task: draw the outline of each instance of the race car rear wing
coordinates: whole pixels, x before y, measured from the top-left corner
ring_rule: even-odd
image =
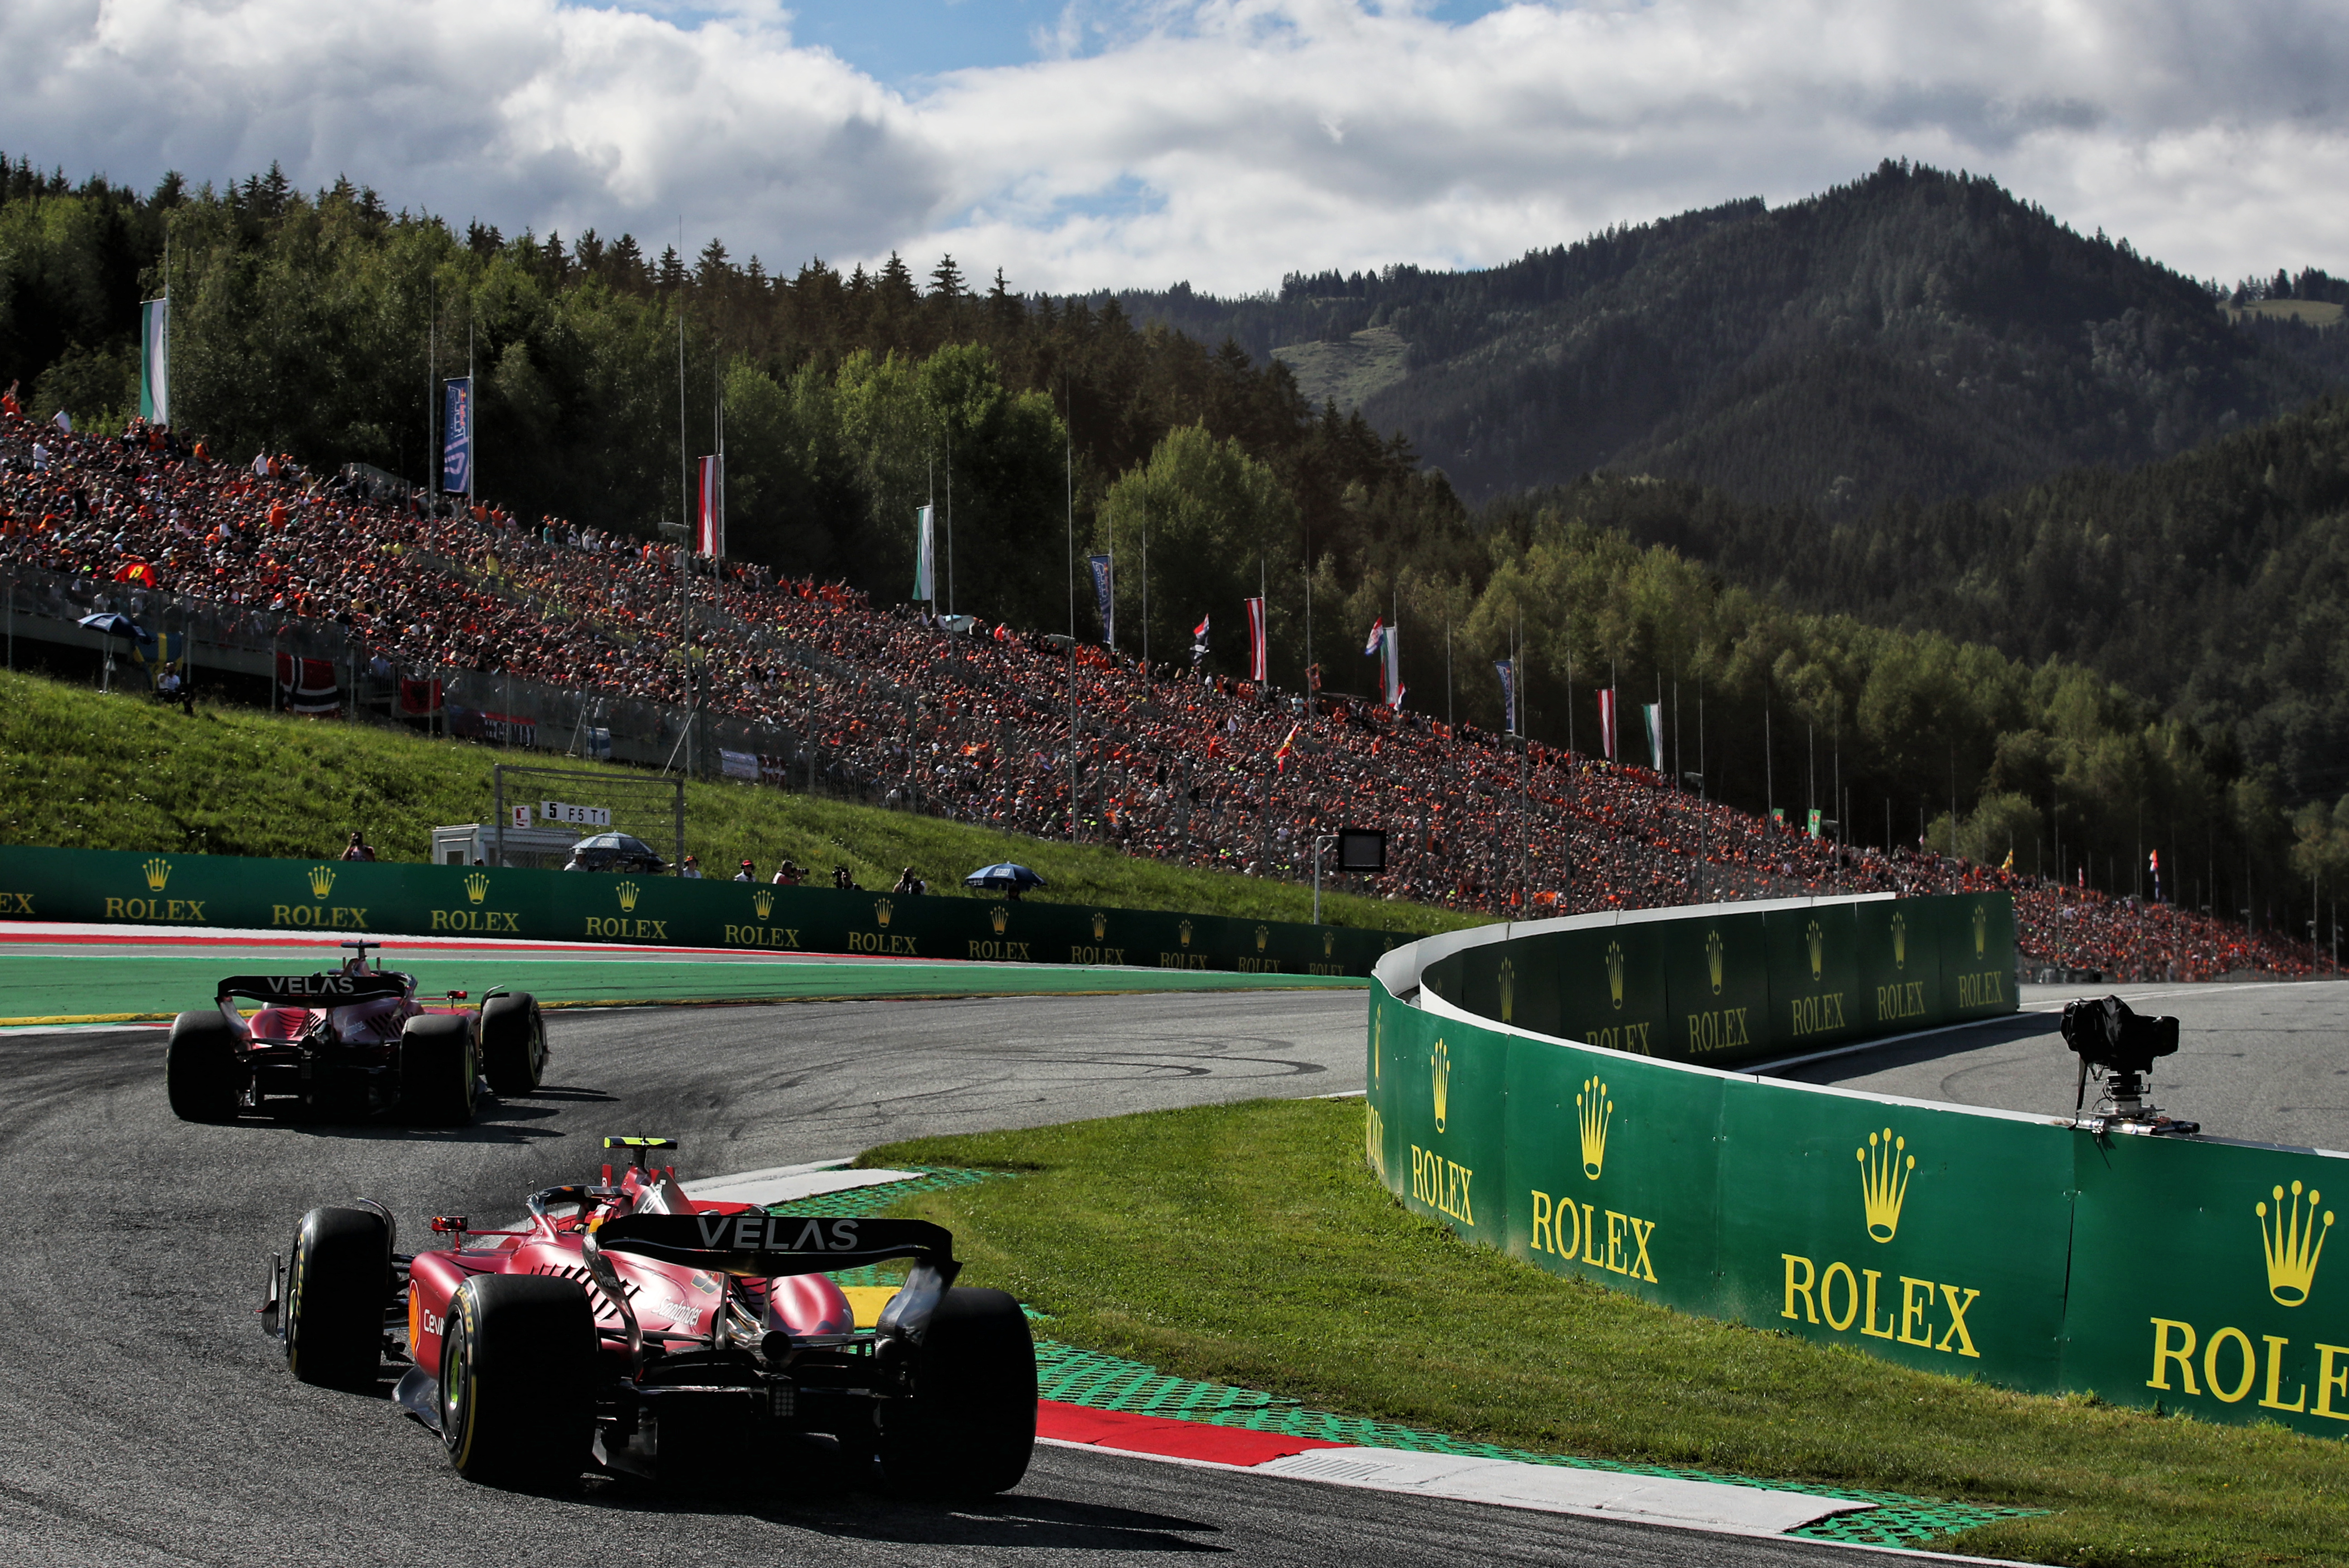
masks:
[[[622,1321],[633,1370],[642,1365],[642,1339],[624,1287],[605,1254],[618,1251],[730,1275],[768,1279],[854,1268],[901,1257],[916,1260],[902,1287],[886,1304],[875,1327],[880,1334],[917,1344],[961,1265],[951,1255],[952,1237],[944,1228],[926,1221],[880,1219],[787,1217],[754,1211],[742,1213],[632,1214],[608,1219],[587,1232],[583,1251],[590,1272]]]
[[[603,1251],[629,1252],[663,1262],[750,1278],[771,1278],[855,1268],[888,1260],[909,1257],[947,1271],[959,1268],[952,1258],[952,1237],[944,1228],[926,1221],[877,1219],[782,1217],[753,1210],[742,1213],[629,1214],[605,1220],[593,1233]]]
[[[216,989],[216,1002],[224,1007],[232,998],[254,1001],[273,1006],[334,1007],[379,1000],[396,999],[407,994],[407,977],[398,974],[376,972],[356,973],[331,971],[308,975],[235,976],[222,980]]]

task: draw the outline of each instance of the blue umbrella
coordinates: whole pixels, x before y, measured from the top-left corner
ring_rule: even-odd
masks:
[[[153,634],[140,627],[129,618],[117,612],[104,612],[79,618],[78,625],[97,630],[105,635],[132,638],[143,642],[154,640]]]
[[[976,870],[963,879],[965,886],[992,889],[1024,889],[1047,886],[1046,880],[1030,868],[1012,863],[999,863]]]

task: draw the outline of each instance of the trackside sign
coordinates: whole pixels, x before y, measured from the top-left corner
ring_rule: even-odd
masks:
[[[2349,1436],[2349,1267],[2333,1236],[2349,1190],[2349,1156],[2222,1141],[2093,1135],[2050,1117],[1914,1104],[1707,1069],[1727,1052],[1689,1020],[1744,1007],[1758,1052],[1791,1055],[1821,1040],[1863,1039],[2013,1009],[2012,912],[2003,899],[1967,897],[1816,904],[1578,929],[1458,949],[1417,971],[1434,1002],[1409,1005],[1374,981],[1367,1057],[1366,1154],[1374,1171],[1408,1206],[1537,1265],[1675,1307],[2033,1392],[2078,1391],[2222,1421],[2277,1420],[2303,1432]],[[1582,1039],[1532,1033],[1528,1018],[1577,1021]]]
[[[911,897],[639,875],[0,846],[0,919],[295,931],[459,936],[1010,962],[1187,968],[1268,974],[1363,976],[1397,939],[1356,929],[1168,912],[953,897]],[[598,809],[544,802],[569,814]]]

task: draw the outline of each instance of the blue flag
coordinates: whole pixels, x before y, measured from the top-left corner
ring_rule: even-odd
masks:
[[[471,403],[472,378],[468,377],[447,379],[444,421],[444,454],[441,488],[447,493],[472,494],[472,436]]]
[[[1112,557],[1106,555],[1092,555],[1089,560],[1105,644],[1115,645],[1113,578]]]
[[[1495,661],[1495,667],[1501,682],[1505,712],[1505,732],[1513,734],[1517,732],[1517,712],[1515,668],[1513,660]]]

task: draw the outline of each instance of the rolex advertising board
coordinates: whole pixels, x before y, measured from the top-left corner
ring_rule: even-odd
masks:
[[[1726,1065],[1771,1054],[1770,1001],[1763,914],[1718,914],[1654,922],[1661,929],[1668,1008],[1663,1042],[1654,1054],[1712,1065]]]
[[[1871,1037],[1935,1027],[1950,1021],[1943,992],[1938,942],[1943,928],[1934,898],[1901,898],[1852,903],[1857,942],[1857,1010],[1864,1033]],[[2009,908],[2007,930],[2012,931],[2010,898],[1995,896]],[[2013,971],[2011,939],[2005,963]]]
[[[1524,1025],[1603,1049],[1651,1056],[1669,1054],[1663,960],[1665,927],[1657,921],[1617,922],[1537,937],[1526,945],[1533,950],[1526,967],[1545,969],[1552,979],[1554,1027],[1537,1023]]]
[[[1507,1251],[1552,1272],[1579,1276],[1689,1312],[1718,1313],[1714,1245],[1722,1080],[1640,1058],[1513,1038],[1506,1043],[1506,1233]]]
[[[1387,1085],[1384,1113],[1402,1152],[1387,1171],[1390,1183],[1405,1195],[1412,1209],[1445,1220],[1464,1235],[1499,1244],[1504,1230],[1501,1213],[1507,1200],[1504,1124],[1506,1054],[1485,1032],[1471,1027],[1463,1049],[1455,1052],[1442,1024],[1423,1012],[1391,1032],[1383,1076]]]
[[[0,846],[0,918],[238,929],[501,938],[986,961],[1103,964],[1299,975],[1364,974],[1395,940],[1384,933],[1330,926],[1006,899],[905,896],[657,876],[379,862],[326,861]]]
[[[1795,1054],[1830,1047],[1867,1037],[1869,1030],[1859,986],[1858,925],[1853,903],[1823,903],[1790,909],[1774,909],[1764,915],[1764,934],[1770,999],[1769,1036],[1776,1051]]]
[[[1721,1107],[1721,1251],[1723,1315],[1958,1376],[1975,1372],[2009,1386],[2044,1391],[2056,1387],[2068,1221],[2069,1135],[2040,1120],[1916,1106],[1865,1096],[1740,1078],[1724,1081]]]
[[[2114,1399],[2220,1421],[2274,1420],[2304,1432],[2349,1438],[2349,1249],[2333,1239],[2335,1215],[2349,1196],[2349,1157],[2209,1139],[2175,1139],[2073,1133],[2078,1195],[2072,1224],[2071,1322],[2064,1350],[2064,1382]]]
[[[1942,994],[1951,1021],[2000,1015],[2015,1010],[2013,908],[2011,898],[1987,894],[1948,896],[1925,901],[1938,906]]]

